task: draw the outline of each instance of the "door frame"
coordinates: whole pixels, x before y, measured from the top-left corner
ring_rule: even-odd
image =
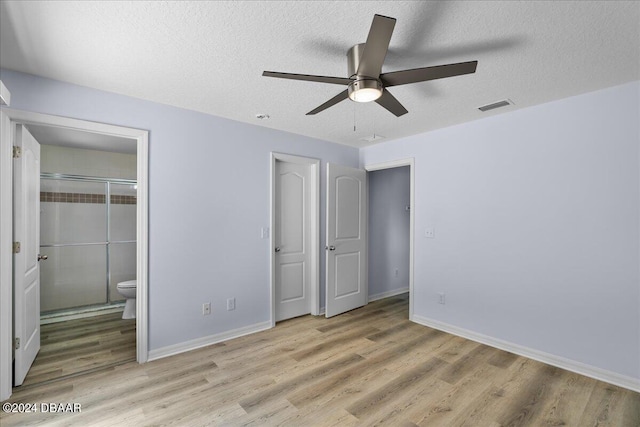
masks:
[[[16,124],[29,124],[50,126],[127,138],[136,140],[137,148],[137,202],[136,227],[137,231],[136,266],[137,279],[136,358],[139,363],[145,363],[148,359],[148,167],[149,159],[148,152],[149,136],[148,131],[126,127],[7,108],[3,108],[2,136],[0,143],[0,208],[2,220],[0,224],[0,265],[2,269],[0,287],[0,376],[3,380],[0,384],[0,401],[10,398],[12,387],[12,349],[13,324],[12,301],[13,291],[12,254],[10,250],[12,238],[13,213],[13,173],[12,148]]]
[[[414,158],[407,158],[398,160],[374,164],[366,165],[363,167],[367,172],[371,172],[380,170],[396,168],[397,167],[409,166],[410,172],[410,203],[409,242],[409,316],[409,320],[413,322],[414,304],[414,229],[415,207],[414,188],[415,190],[415,171]]]
[[[308,219],[311,220],[311,228],[312,232],[311,241],[312,252],[310,257],[311,261],[310,306],[310,311],[312,315],[319,315],[320,310],[319,306],[320,302],[319,291],[319,229],[320,221],[319,217],[320,205],[320,199],[319,195],[320,191],[320,160],[312,158],[280,153],[276,152],[270,152],[270,231],[269,236],[270,270],[270,319],[271,327],[275,327],[275,283],[276,259],[274,249],[275,245],[274,238],[276,225],[275,222],[275,185],[276,161],[280,161],[310,166],[311,186],[314,194],[311,195],[311,207],[308,211]]]

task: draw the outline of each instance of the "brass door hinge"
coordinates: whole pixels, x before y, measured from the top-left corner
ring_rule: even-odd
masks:
[[[15,146],[13,146],[13,158],[20,158],[21,156],[21,151],[22,153],[21,147]]]
[[[20,339],[21,338],[17,337],[15,339],[15,349],[19,349],[20,347]]]
[[[20,242],[13,242],[13,253],[15,254],[20,253],[21,249],[21,245]]]

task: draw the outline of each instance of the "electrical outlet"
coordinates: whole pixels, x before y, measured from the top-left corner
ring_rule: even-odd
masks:
[[[424,234],[425,238],[435,238],[435,232],[433,227],[427,227],[429,228],[425,228]]]
[[[439,296],[439,304],[440,304],[444,305],[445,303],[445,293],[440,293],[438,294]]]
[[[202,314],[205,315],[210,315],[211,313],[211,303],[209,302],[202,304]]]
[[[227,311],[230,311],[235,310],[235,302],[236,304],[235,298],[231,298],[227,299]]]

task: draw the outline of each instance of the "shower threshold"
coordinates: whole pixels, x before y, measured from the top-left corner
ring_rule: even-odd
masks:
[[[59,311],[44,313],[40,315],[40,324],[42,325],[89,317],[119,312],[123,312],[125,303],[123,302],[106,305],[90,306],[60,310]]]

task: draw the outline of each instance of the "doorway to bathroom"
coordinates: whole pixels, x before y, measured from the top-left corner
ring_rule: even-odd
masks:
[[[22,295],[11,284],[19,275],[3,268],[19,255],[0,251],[3,270],[1,310],[0,347],[1,392],[3,399],[11,394],[12,365],[17,363],[20,346],[32,337],[20,327],[37,324],[39,356],[48,366],[35,361],[29,375],[38,373],[39,382],[111,366],[125,360],[137,360],[141,363],[147,361],[147,200],[148,132],[140,130],[3,108],[1,147],[3,155],[14,145],[17,129],[21,127],[44,141],[44,163],[36,192],[38,201],[35,217],[45,225],[36,245],[44,287],[41,298],[34,298],[18,312],[16,298]],[[13,167],[1,168],[3,184],[0,193],[2,215],[1,228],[4,240],[17,218],[12,212],[16,205],[4,183],[13,184],[15,197],[17,176],[10,173],[19,163],[14,151]],[[133,157],[116,165],[109,165],[99,159],[88,159],[83,153],[93,152],[122,159],[126,153],[121,152],[126,144]],[[123,295],[138,309],[136,319],[122,319]],[[116,289],[118,282],[136,279],[137,287],[122,294]],[[123,177],[124,163],[132,167],[133,173]],[[74,280],[85,283],[83,288],[70,286]],[[99,262],[95,252],[104,253],[104,261]],[[17,318],[26,312],[37,317]],[[94,239],[99,231],[104,231],[102,239]],[[90,356],[83,352],[92,348],[93,352]],[[27,379],[24,385],[36,383]],[[31,261],[30,253],[22,252]],[[96,221],[101,215],[103,223]]]
[[[124,316],[125,298],[119,284],[125,282],[132,283],[135,298],[136,260],[136,146],[134,141],[109,138],[89,133],[35,125],[27,125],[20,131],[28,133],[40,144],[40,340],[41,348],[22,384],[29,385],[135,360],[135,311]],[[17,375],[14,384],[20,384]]]

